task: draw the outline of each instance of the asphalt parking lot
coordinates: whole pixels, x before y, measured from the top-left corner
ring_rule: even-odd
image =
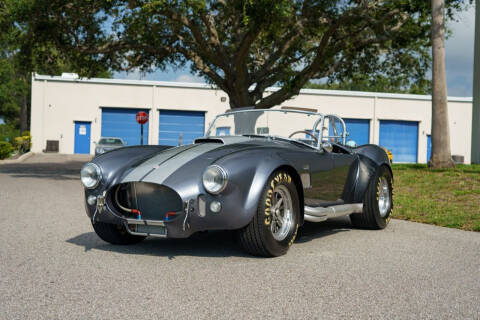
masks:
[[[280,258],[266,259],[247,256],[237,246],[231,232],[204,233],[185,240],[148,239],[140,244],[126,247],[110,245],[96,236],[84,211],[79,173],[80,167],[88,158],[84,157],[49,155],[36,155],[23,163],[13,164],[0,164],[0,319],[149,319],[192,318],[197,319],[296,318],[405,319],[480,319],[480,233],[469,232],[395,220],[383,231],[352,230],[348,219],[340,219],[329,223],[305,225],[288,254]]]

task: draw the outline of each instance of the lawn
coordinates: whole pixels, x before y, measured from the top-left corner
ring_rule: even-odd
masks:
[[[429,169],[426,165],[418,164],[393,164],[394,178],[394,203],[393,218],[401,219],[466,230],[480,231],[480,165],[458,165],[453,169]]]

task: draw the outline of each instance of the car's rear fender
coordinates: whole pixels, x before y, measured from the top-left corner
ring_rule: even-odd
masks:
[[[357,152],[357,157],[351,165],[344,189],[344,192],[342,197],[346,203],[358,203],[362,202],[370,181],[377,169],[381,166],[386,166],[393,175],[388,157],[385,151],[377,146],[373,145],[367,145]]]

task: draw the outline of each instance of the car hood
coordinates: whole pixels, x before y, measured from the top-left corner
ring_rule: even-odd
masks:
[[[160,184],[164,183],[168,178],[176,173],[182,175],[182,173],[191,175],[194,171],[196,175],[200,176],[205,168],[222,158],[233,153],[254,149],[269,147],[285,148],[293,145],[289,143],[269,140],[262,138],[236,137],[221,137],[223,138],[199,139],[193,144],[168,149],[146,160],[130,170],[123,178],[121,182],[131,182],[135,181],[150,182]],[[187,180],[190,176],[185,177]]]

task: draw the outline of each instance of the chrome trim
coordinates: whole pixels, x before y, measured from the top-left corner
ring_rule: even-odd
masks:
[[[218,165],[214,164],[209,166],[203,171],[202,176],[202,184],[205,190],[209,193],[215,195],[219,194],[223,191],[224,191],[228,183],[228,175],[225,169]],[[220,173],[222,174],[223,180],[224,182],[222,186],[218,191],[214,192],[211,191],[206,188],[204,181],[204,175],[207,170],[212,167],[215,167],[219,169]]]
[[[221,114],[217,115],[209,124],[208,128],[205,132],[205,135],[201,138],[216,137],[209,134],[215,122],[219,117],[233,115],[231,114],[250,112],[272,112],[295,113],[311,115],[315,116],[319,116],[320,118],[316,120],[313,126],[313,130],[314,134],[319,122],[323,122],[324,115],[322,113],[296,110],[286,109],[248,109],[233,111],[234,110]],[[317,149],[321,149],[319,145],[317,145]]]
[[[160,226],[166,226],[165,222],[160,220],[142,220],[125,218],[123,219],[126,220],[127,224],[141,225]]]
[[[164,222],[165,221],[149,220],[126,219],[124,219],[124,224],[126,229],[129,234],[140,236],[152,236],[162,238],[167,238],[168,233],[167,228]],[[134,225],[136,230],[138,229],[137,226],[141,226],[162,227],[164,232],[163,234],[158,233],[133,231],[131,230],[129,225]]]
[[[314,207],[304,206],[304,220],[312,222],[320,222],[329,219],[344,216],[355,213],[359,213],[363,212],[363,203],[356,203],[352,204],[348,204],[338,205],[327,207]]]
[[[83,186],[88,189],[94,189],[99,185],[103,178],[103,173],[100,167],[96,164],[92,162],[87,162],[89,163],[84,164],[81,169],[80,172],[80,179],[81,177],[81,173],[85,167],[90,165],[94,167],[98,174],[99,178],[94,186],[90,187],[85,186],[81,178],[80,180]]]
[[[390,192],[388,182],[387,180],[384,176],[380,178],[378,189],[379,189],[378,202],[379,212],[381,217],[384,218],[386,217],[388,212],[390,209],[391,205]]]

